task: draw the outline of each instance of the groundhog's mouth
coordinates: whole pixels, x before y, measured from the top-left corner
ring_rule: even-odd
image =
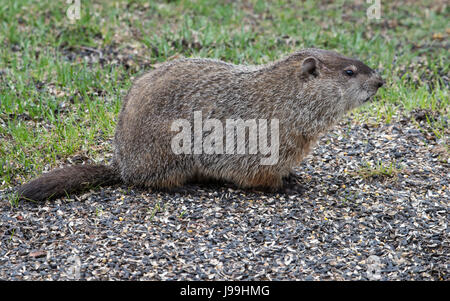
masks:
[[[363,102],[364,103],[369,102],[371,100],[372,96],[370,96],[366,98]]]
[[[376,93],[374,93],[370,95],[362,102],[365,103],[371,101],[374,97]]]

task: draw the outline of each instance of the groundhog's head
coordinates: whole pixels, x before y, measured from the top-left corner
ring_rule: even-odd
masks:
[[[300,71],[302,76],[310,87],[317,87],[317,89],[322,95],[320,98],[340,107],[345,111],[358,106],[370,100],[376,93],[379,88],[383,86],[384,82],[382,78],[373,70],[359,60],[346,57],[332,51],[317,49],[307,49],[298,53],[297,59],[300,60]]]

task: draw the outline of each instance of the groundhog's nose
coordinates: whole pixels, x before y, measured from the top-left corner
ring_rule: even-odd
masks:
[[[376,70],[372,73],[372,77],[371,79],[373,87],[375,87],[377,90],[382,87],[385,83],[385,82],[381,76],[380,74],[380,70]]]
[[[376,84],[377,88],[381,88],[385,83],[384,80],[381,79],[377,81]]]
[[[377,90],[382,87],[385,83],[385,82],[381,76],[377,74],[375,74],[372,79],[372,83],[373,87]]]

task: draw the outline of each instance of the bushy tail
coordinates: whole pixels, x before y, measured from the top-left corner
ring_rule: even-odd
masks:
[[[39,201],[50,199],[65,195],[70,193],[82,191],[92,187],[103,185],[108,186],[120,182],[120,178],[115,171],[113,167],[102,165],[79,165],[66,167],[53,170],[23,185],[18,188],[18,194],[21,199]]]

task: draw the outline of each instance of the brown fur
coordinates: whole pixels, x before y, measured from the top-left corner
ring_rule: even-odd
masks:
[[[111,185],[121,181],[119,180],[111,167],[99,165],[80,165],[76,166],[72,166],[56,169],[44,174],[38,178],[33,180],[26,184],[18,188],[18,193],[23,199],[39,201],[41,200],[59,197],[78,191],[101,185]]]
[[[124,101],[117,125],[115,137],[113,167],[73,167],[51,172],[21,187],[19,191],[24,197],[40,200],[82,188],[82,183],[108,184],[119,180],[127,184],[159,188],[169,188],[182,185],[187,181],[197,178],[209,178],[231,181],[242,187],[262,187],[276,189],[282,185],[282,177],[289,175],[290,170],[306,156],[317,139],[346,112],[362,104],[374,95],[383,82],[379,75],[360,61],[345,57],[335,52],[317,49],[305,49],[271,64],[260,66],[249,66],[235,65],[208,59],[185,59],[169,62],[139,77],[129,91]],[[175,134],[169,129],[175,119],[192,120],[194,111],[201,111],[203,118],[216,118],[225,123],[226,119],[279,119],[279,159],[277,164],[268,166],[259,164],[263,154],[230,155],[225,154],[175,155],[171,148],[171,140]],[[349,76],[344,72],[349,69],[355,71],[355,76]]]

